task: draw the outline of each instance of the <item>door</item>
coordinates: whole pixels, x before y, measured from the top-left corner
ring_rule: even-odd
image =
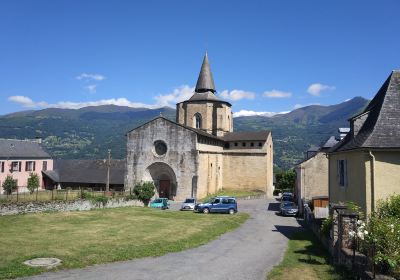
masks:
[[[169,200],[170,192],[170,181],[168,180],[160,180],[159,183],[159,197],[162,198],[168,198]]]

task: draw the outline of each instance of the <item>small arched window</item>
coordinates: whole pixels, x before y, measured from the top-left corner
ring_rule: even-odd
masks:
[[[198,113],[197,112],[194,116],[193,121],[193,126],[198,129],[201,129],[202,127],[202,118],[200,114]]]

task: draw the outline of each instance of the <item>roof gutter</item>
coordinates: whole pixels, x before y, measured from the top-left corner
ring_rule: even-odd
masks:
[[[371,212],[374,212],[375,210],[375,156],[373,155],[371,150],[368,150],[369,154],[371,163],[370,172],[371,172],[370,176],[371,180],[371,190],[370,188],[371,194]]]

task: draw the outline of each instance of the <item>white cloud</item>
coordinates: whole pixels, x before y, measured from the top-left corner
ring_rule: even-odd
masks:
[[[237,101],[243,99],[254,99],[255,97],[255,93],[247,91],[239,90],[235,90],[237,89],[230,91],[226,90],[222,91],[219,95],[224,99],[232,100],[233,101]]]
[[[97,85],[95,84],[90,84],[92,85],[88,85],[84,87],[88,92],[92,93],[96,93],[97,87]]]
[[[278,114],[284,114],[289,113],[289,111],[277,112],[260,112],[248,110],[241,110],[238,112],[234,112],[233,117],[253,116],[260,116],[271,117]]]
[[[154,98],[159,106],[168,106],[173,107],[177,103],[181,102],[188,99],[193,95],[194,91],[194,87],[190,87],[187,85],[183,85],[175,89],[170,93],[166,94],[161,94],[155,97]]]
[[[93,74],[87,73],[83,73],[76,77],[77,80],[82,80],[91,81],[89,80],[101,81],[105,79],[106,77],[100,74]]]
[[[137,102],[133,102],[125,98],[119,98],[103,99],[95,101],[82,102],[78,102],[62,101],[55,103],[49,103],[44,101],[38,102],[34,101],[30,98],[25,96],[13,96],[7,97],[9,101],[17,103],[24,107],[29,108],[34,108],[38,109],[49,108],[77,109],[84,107],[90,106],[111,105],[124,106],[136,108],[146,108],[153,109],[162,107],[167,106],[174,107],[176,102],[180,102],[187,99],[191,97],[195,89],[185,85],[175,88],[171,93],[165,94],[161,94],[153,98],[157,101],[153,104],[148,104]],[[97,88],[95,86],[94,90]]]
[[[292,93],[290,92],[286,92],[278,90],[272,89],[274,90],[269,91],[265,91],[263,94],[264,97],[269,98],[288,98],[292,96]]]
[[[120,98],[104,99],[95,101],[81,102],[77,102],[63,101],[55,103],[50,103],[42,101],[37,103],[28,97],[22,96],[9,96],[8,100],[19,104],[24,107],[29,108],[43,109],[44,108],[53,108],[74,109],[78,109],[83,107],[92,106],[109,105],[126,106],[136,108],[148,108],[152,109],[161,107],[157,105],[152,105],[141,103],[136,102],[132,102],[125,98]]]
[[[314,96],[320,96],[320,94],[324,91],[331,91],[336,89],[336,87],[334,86],[324,85],[319,83],[316,83],[312,84],[308,87],[307,92]]]

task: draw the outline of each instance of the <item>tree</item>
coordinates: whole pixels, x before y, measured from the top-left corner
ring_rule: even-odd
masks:
[[[7,176],[2,185],[4,192],[9,195],[10,194],[11,194],[13,190],[17,189],[17,180],[12,178],[12,176],[8,175]]]
[[[296,175],[295,171],[291,169],[289,170],[288,170],[279,174],[276,174],[276,181],[277,189],[286,190],[293,190],[295,185]]]
[[[134,186],[134,193],[139,200],[143,202],[145,207],[147,207],[151,198],[155,195],[155,187],[153,182],[140,182]]]
[[[30,175],[28,179],[27,186],[27,187],[31,194],[37,189],[39,188],[39,176],[35,173],[30,173]]]

